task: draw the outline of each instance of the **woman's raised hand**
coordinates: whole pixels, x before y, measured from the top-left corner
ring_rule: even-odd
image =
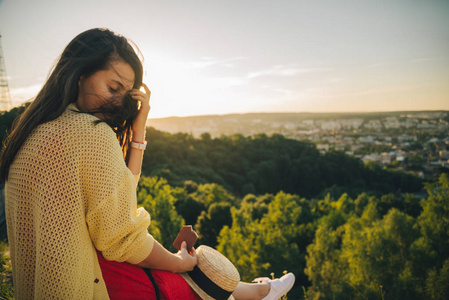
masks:
[[[195,250],[196,249],[192,247],[192,249],[189,254],[187,250],[187,244],[184,240],[181,245],[181,250],[176,253],[175,255],[179,257],[180,261],[179,266],[178,264],[179,270],[177,270],[177,273],[187,272],[188,271],[192,271],[193,269],[197,264],[197,255]]]
[[[131,90],[130,95],[133,99],[135,99],[140,102],[140,109],[136,118],[133,123],[133,128],[132,128],[134,136],[143,136],[142,142],[143,141],[145,132],[146,124],[148,116],[150,109],[150,104],[149,104],[151,93],[149,89],[146,84],[142,84],[143,88],[144,88],[145,92],[139,91],[141,90],[135,89]]]

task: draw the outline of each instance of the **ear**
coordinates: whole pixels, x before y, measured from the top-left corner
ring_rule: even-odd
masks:
[[[82,75],[79,80],[78,83],[78,87],[80,87],[80,86],[83,80],[84,81],[85,80],[85,76],[83,75]]]

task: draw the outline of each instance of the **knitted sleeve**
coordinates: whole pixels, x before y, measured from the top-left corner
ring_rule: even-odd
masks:
[[[125,261],[136,264],[145,259],[151,252],[154,242],[153,237],[147,232],[150,224],[150,215],[142,208],[137,209],[136,188],[138,177],[133,175],[125,164],[119,144],[114,132],[107,124],[101,123],[93,126],[84,143],[86,148],[82,156],[84,157],[80,171],[82,191],[87,206],[86,219],[90,236],[97,250],[101,251],[106,259],[120,262]]]

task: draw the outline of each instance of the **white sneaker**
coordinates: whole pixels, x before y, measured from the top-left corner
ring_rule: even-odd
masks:
[[[270,291],[267,296],[262,299],[263,300],[276,300],[280,298],[288,292],[292,288],[295,281],[295,277],[293,273],[289,273],[285,275],[278,279],[272,280],[269,279],[268,282],[270,283],[271,287]],[[260,281],[265,282],[264,278],[258,278],[256,279],[261,279]]]
[[[272,280],[268,277],[258,277],[260,278],[256,278],[251,282],[260,283],[267,283],[271,281]]]

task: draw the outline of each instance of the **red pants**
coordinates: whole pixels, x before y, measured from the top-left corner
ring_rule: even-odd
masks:
[[[97,254],[103,277],[105,281],[109,296],[111,300],[118,299],[146,299],[157,300],[154,286],[142,268],[125,262],[121,263],[106,260],[98,250]],[[151,273],[159,290],[160,299],[169,300],[185,299],[186,300],[201,300],[201,298],[194,292],[183,278],[178,274],[165,271],[155,270],[151,270]]]

